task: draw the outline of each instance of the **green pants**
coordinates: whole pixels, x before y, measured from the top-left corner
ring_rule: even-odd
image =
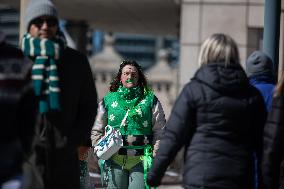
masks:
[[[145,188],[144,183],[144,177],[143,162],[139,163],[133,167],[129,170],[124,169],[119,165],[115,163],[111,160],[106,161],[106,163],[108,171],[107,188],[110,189],[143,189]]]

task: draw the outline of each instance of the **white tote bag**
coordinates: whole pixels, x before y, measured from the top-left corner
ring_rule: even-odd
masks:
[[[105,134],[97,143],[94,149],[95,152],[99,159],[107,160],[120,149],[123,145],[123,141],[122,136],[119,130],[115,129],[109,125],[108,124],[105,128]],[[123,126],[125,126],[125,122],[128,115],[128,110],[121,123],[120,128]]]

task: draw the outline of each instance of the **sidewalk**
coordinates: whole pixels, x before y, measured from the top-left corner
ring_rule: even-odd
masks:
[[[97,160],[95,155],[91,152],[89,156],[88,163],[89,168],[90,172],[89,171],[90,179],[90,185],[91,185],[89,189],[103,189],[101,182],[101,179],[100,174],[98,174],[100,171],[99,167],[97,164]],[[165,175],[162,180],[162,185],[157,188],[158,189],[182,189],[181,185],[182,177],[182,176],[172,169],[168,169],[165,174]],[[180,169],[176,169],[174,170],[178,170]],[[183,154],[181,153],[180,153],[181,155]],[[179,161],[178,161],[176,162],[181,162]]]
[[[181,184],[182,176],[172,171],[167,171],[165,174],[165,175],[162,180],[162,185],[157,188],[158,189],[182,189]],[[92,186],[95,186],[89,188],[92,189],[95,187],[95,189],[102,189],[105,187],[102,187],[101,183],[101,179],[100,174],[90,172],[90,181]]]
[[[157,188],[158,189],[182,189],[184,188],[180,185],[162,185]]]
[[[158,189],[182,189],[184,188],[179,185],[162,185],[157,188]],[[97,187],[94,189],[103,189],[105,188]]]
[[[179,185],[162,185],[157,188],[158,189],[182,189],[184,188]],[[103,189],[105,188],[99,187],[94,188],[97,189]]]

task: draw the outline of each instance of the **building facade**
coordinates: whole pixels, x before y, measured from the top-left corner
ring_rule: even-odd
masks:
[[[14,9],[5,6],[1,6],[0,4],[0,30],[4,32],[6,34],[6,38],[7,42],[15,46],[18,46],[19,40],[19,20],[20,16],[18,11]]]
[[[213,33],[222,33],[229,34],[237,43],[239,48],[241,61],[242,65],[244,65],[246,59],[253,50],[262,50],[264,19],[265,0],[181,0],[181,13],[180,17],[181,21],[180,32],[180,42],[181,46],[179,74],[179,83],[181,88],[186,83],[187,83],[199,66],[197,62],[200,48],[203,41]],[[279,72],[282,72],[283,58],[283,26],[284,18],[283,20],[284,1],[282,1],[280,32],[279,55]]]
[[[170,65],[171,61],[170,60],[174,61],[174,58],[170,59],[170,48],[158,50],[155,46],[156,41],[166,41],[166,39],[160,38],[157,39],[152,36],[141,36],[135,39],[133,35],[126,35],[119,34],[119,37],[105,33],[102,50],[90,57],[90,63],[99,98],[100,101],[109,90],[110,83],[116,74],[123,59],[132,59],[136,61],[144,67],[144,72],[147,78],[149,84],[162,104],[167,118],[168,118],[177,94],[177,70],[174,66]],[[147,70],[146,62],[141,59],[145,53],[153,54],[154,59],[148,60],[150,65]],[[150,42],[152,47],[145,47],[146,42]],[[136,54],[136,57],[132,57],[130,53]],[[164,43],[159,46],[161,47],[166,44]],[[141,43],[136,43],[139,39]]]

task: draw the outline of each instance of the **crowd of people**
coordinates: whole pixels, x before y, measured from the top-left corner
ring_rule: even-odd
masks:
[[[141,67],[135,60],[125,60],[121,62],[117,73],[110,84],[109,91],[98,104],[96,89],[87,57],[78,51],[68,47],[64,36],[59,27],[58,13],[53,3],[48,0],[30,0],[25,13],[25,32],[21,41],[21,49],[13,47],[5,42],[5,34],[0,31],[0,98],[1,124],[0,189],[88,189],[88,169],[87,162],[88,152],[104,138],[108,128],[114,129],[121,137],[122,143],[119,149],[111,154],[109,158],[99,160],[103,185],[110,189],[146,189],[159,186],[167,168],[183,146],[185,150],[184,154],[183,187],[190,189],[204,188],[213,189],[279,189],[284,188],[284,108],[284,74],[278,83],[273,73],[273,64],[271,58],[261,51],[255,51],[248,57],[244,69],[241,65],[237,43],[228,35],[219,33],[209,36],[202,44],[198,61],[200,66],[193,77],[183,88],[177,99],[167,122],[161,103],[149,85]]]

